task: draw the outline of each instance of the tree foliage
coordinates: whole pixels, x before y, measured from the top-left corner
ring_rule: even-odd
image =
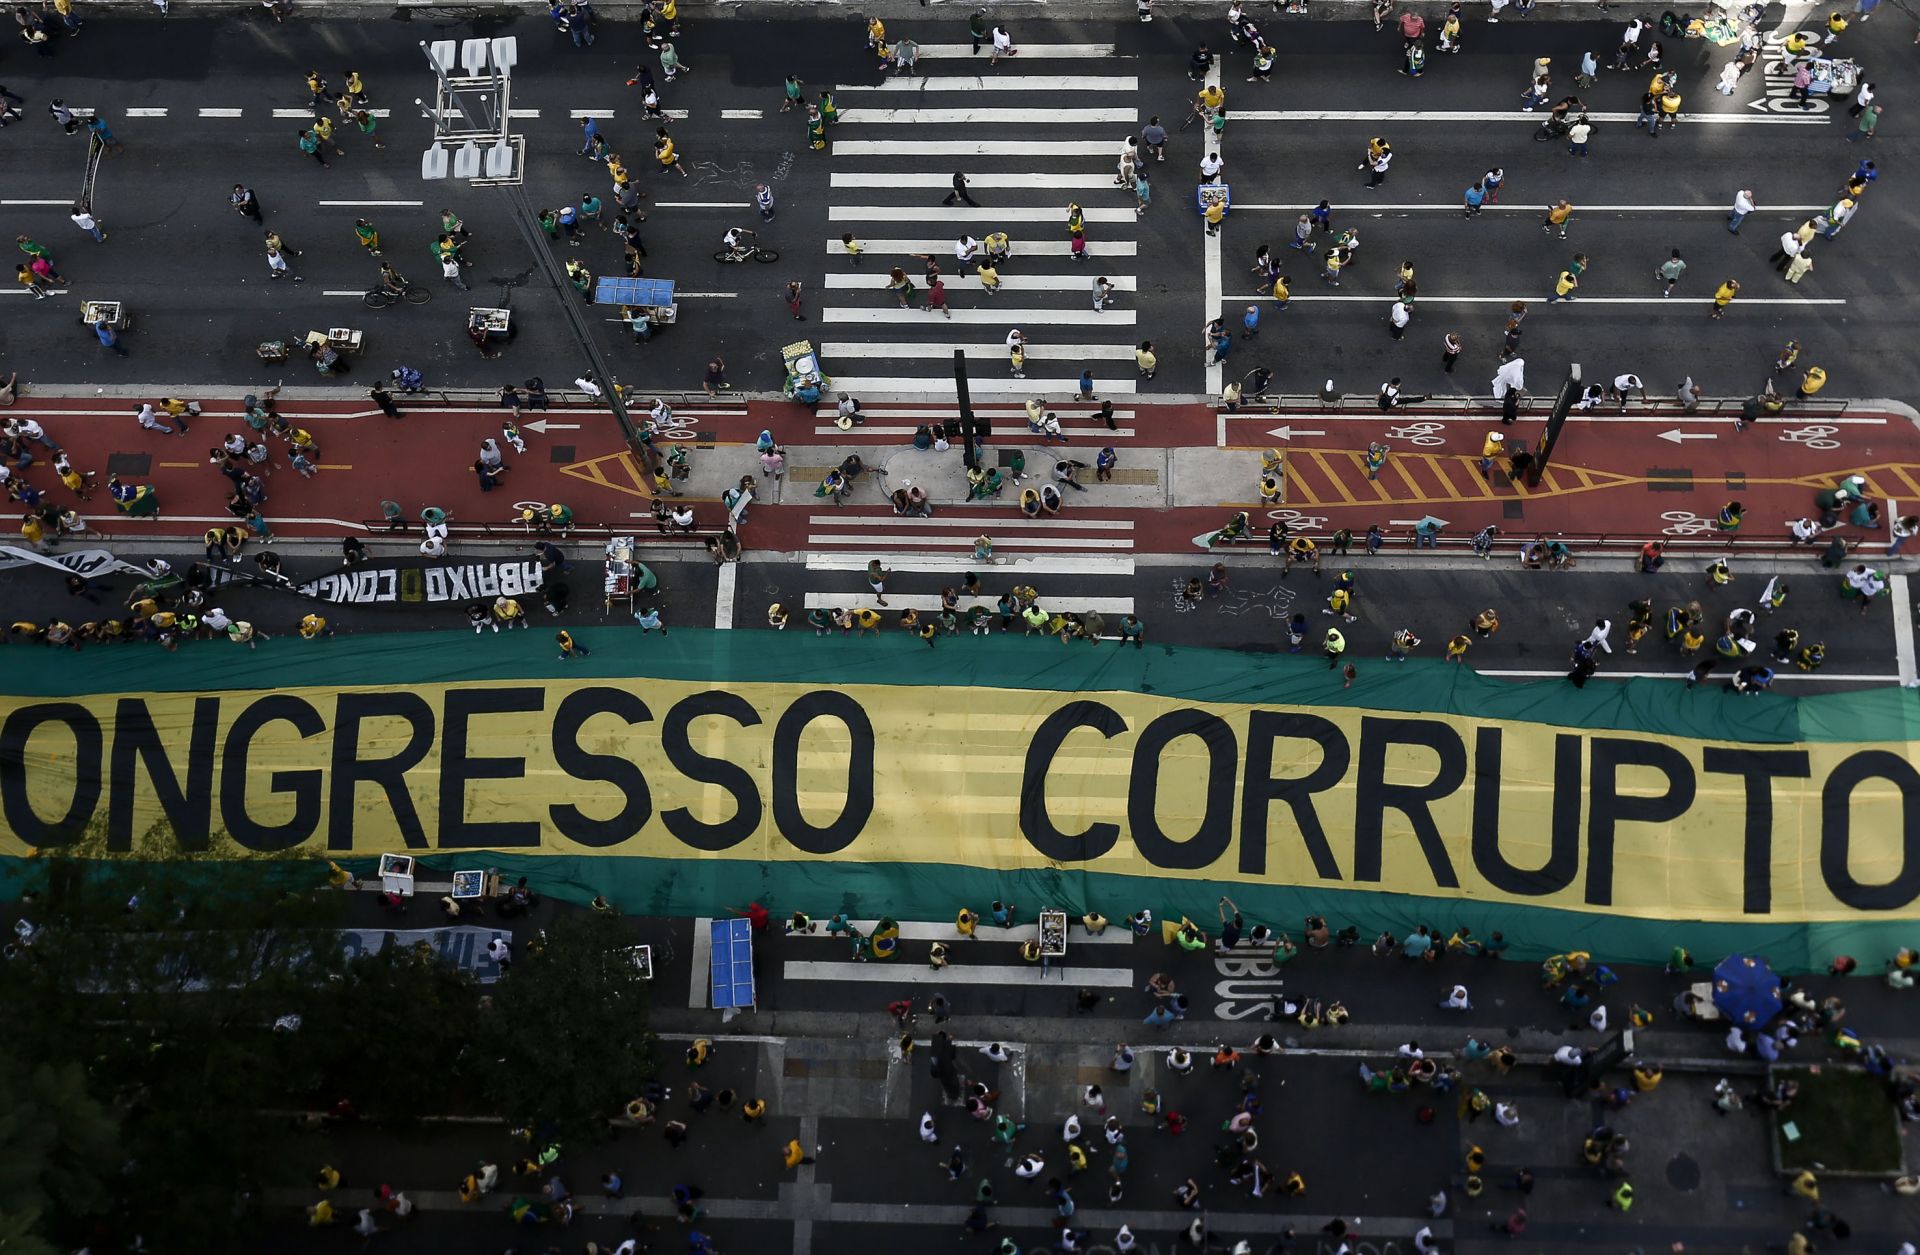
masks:
[[[630,936],[613,920],[590,915],[570,915],[557,918],[538,953],[518,960],[492,995],[483,1020],[486,1090],[492,1107],[505,1117],[552,1128],[565,1137],[594,1137],[604,1132],[607,1120],[639,1092],[639,1084],[653,1073],[655,1045],[646,1025],[650,988],[633,962]]]

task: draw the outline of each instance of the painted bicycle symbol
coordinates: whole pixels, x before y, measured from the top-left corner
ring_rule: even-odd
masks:
[[[1669,524],[1662,529],[1665,535],[1685,537],[1703,534],[1713,529],[1714,525],[1713,521],[1685,511],[1672,511],[1663,513],[1660,517]]]
[[[1404,424],[1388,428],[1385,434],[1388,439],[1401,439],[1420,446],[1435,446],[1443,444],[1444,440],[1440,433],[1444,431],[1444,424],[1439,422],[1423,421]]]
[[[1840,448],[1840,441],[1832,438],[1838,431],[1836,427],[1825,425],[1810,425],[1805,427],[1782,432],[1778,438],[1782,441],[1801,444],[1808,448],[1825,450]]]
[[[1328,521],[1327,516],[1316,516],[1304,514],[1291,508],[1284,508],[1265,511],[1265,517],[1278,522],[1284,522],[1291,531],[1312,532],[1322,530]]]

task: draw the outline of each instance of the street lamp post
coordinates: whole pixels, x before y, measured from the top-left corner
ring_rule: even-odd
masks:
[[[421,178],[428,181],[456,178],[499,189],[507,202],[513,223],[553,290],[570,333],[589,364],[591,376],[605,382],[605,396],[628,446],[639,449],[639,438],[609,364],[600,349],[561,266],[536,227],[537,216],[525,192],[526,140],[511,133],[511,93],[513,72],[517,64],[517,40],[512,37],[458,41],[448,40],[419,43],[436,76],[435,104],[414,100],[433,127],[433,140],[422,155]]]

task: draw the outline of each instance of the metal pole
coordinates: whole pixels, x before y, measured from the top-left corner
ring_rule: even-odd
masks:
[[[953,354],[953,366],[960,424],[963,437],[963,462],[968,470],[977,469],[980,463],[975,451],[975,420],[971,406],[965,355],[964,350],[954,349]]]

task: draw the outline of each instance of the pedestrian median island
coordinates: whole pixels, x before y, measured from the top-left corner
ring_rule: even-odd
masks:
[[[1223,890],[1260,919],[1359,918],[1399,934],[1438,919],[1504,935],[1514,959],[1580,948],[1628,962],[1664,960],[1678,931],[1695,950],[1765,952],[1778,970],[1823,969],[1836,954],[1888,954],[1910,941],[1920,878],[1906,845],[1920,805],[1920,694],[1901,688],[1744,703],[1642,680],[1600,690],[1483,679],[1464,667],[1414,661],[1353,689],[1316,660],[1162,646],[1073,648],[999,635],[929,652],[910,636],[789,638],[676,628],[669,638],[603,631],[591,656],[563,658],[531,632],[460,638],[393,633],[269,646],[303,650],[300,669],[238,665],[225,650],[53,652],[9,674],[0,703],[0,855],[16,861],[77,838],[106,857],[233,861],[309,853],[367,873],[382,853],[405,850],[436,873],[483,865],[583,902],[600,893],[659,915],[697,916],[750,893],[784,908],[831,900],[851,915],[951,921],[957,904],[1003,899],[1079,912],[1136,903],[1164,918],[1210,919]]]
[[[1796,1087],[1788,1104],[1771,1112],[1775,1169],[1787,1175],[1810,1169],[1824,1176],[1895,1176],[1906,1170],[1900,1109],[1890,1098],[1892,1080],[1872,1075],[1863,1068],[1828,1063],[1797,1067],[1773,1067],[1768,1078],[1775,1084],[1785,1081]]]

